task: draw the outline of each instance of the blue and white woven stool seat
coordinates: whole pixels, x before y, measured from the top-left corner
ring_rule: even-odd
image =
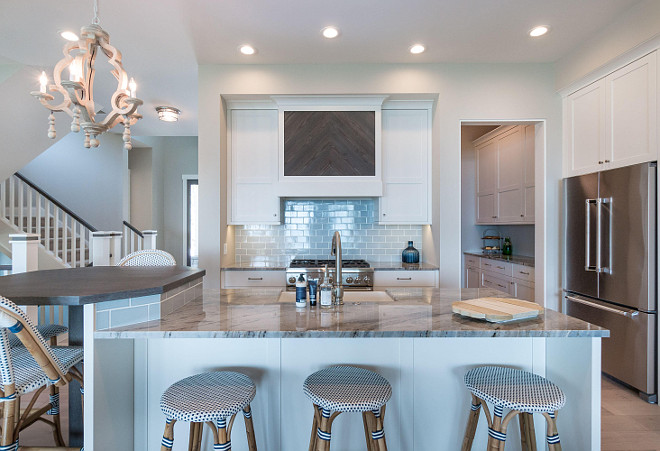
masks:
[[[246,375],[235,372],[222,371],[197,374],[183,379],[170,386],[161,397],[160,406],[167,418],[190,422],[203,422],[216,420],[234,415],[250,404],[256,393],[256,387],[252,380]]]
[[[533,373],[521,370],[503,367],[486,366],[473,369],[467,372],[464,379],[467,387],[474,395],[483,400],[504,408],[528,413],[539,412],[553,412],[562,408],[566,401],[565,396],[560,388],[548,380]]]
[[[335,366],[312,373],[305,381],[303,385],[303,391],[311,399],[313,403],[326,410],[338,412],[363,412],[377,410],[388,402],[392,394],[391,384],[382,376],[372,371],[361,368],[349,366]]]
[[[25,347],[20,346],[11,349],[11,353],[16,391],[18,395],[28,393],[51,382],[36,361]],[[61,365],[64,372],[68,372],[70,368],[83,361],[83,348],[78,346],[71,346],[69,347],[53,347],[50,349]],[[0,387],[4,390],[4,386],[0,384]]]
[[[153,249],[146,249],[144,250],[136,251],[126,256],[120,260],[117,266],[142,266],[146,267],[153,266],[176,266],[176,261],[172,255],[165,251]]]
[[[42,325],[36,327],[40,334],[47,340],[53,337],[55,337],[68,332],[68,328],[66,326],[55,324],[50,324],[48,325]],[[20,340],[17,336],[10,332],[9,336],[9,343],[12,348],[18,346],[24,346]]]

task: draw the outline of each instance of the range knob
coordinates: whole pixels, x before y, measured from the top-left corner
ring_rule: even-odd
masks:
[[[296,278],[294,277],[289,277],[288,282],[292,284],[296,282]]]
[[[353,283],[353,277],[350,277],[350,276],[346,278],[346,283],[350,284]]]
[[[361,278],[358,274],[356,277],[355,275],[354,282],[357,284],[361,282]]]
[[[363,279],[364,283],[367,284],[370,282],[370,277],[366,275],[365,275]]]

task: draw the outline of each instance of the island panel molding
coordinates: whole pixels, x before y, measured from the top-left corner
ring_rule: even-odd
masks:
[[[329,176],[333,177],[346,176],[368,176],[372,177],[376,175],[375,130],[375,111],[284,111],[284,176]]]

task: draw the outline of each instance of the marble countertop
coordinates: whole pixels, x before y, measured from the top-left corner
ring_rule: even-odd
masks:
[[[344,305],[328,310],[318,307],[297,309],[294,302],[279,302],[280,289],[205,290],[203,296],[159,320],[95,332],[95,338],[303,338],[325,337],[329,338],[378,337],[609,337],[609,331],[575,318],[547,309],[539,318],[504,324],[496,324],[460,316],[451,312],[451,302],[487,296],[508,297],[506,293],[490,289],[451,289],[409,288],[387,290],[392,300],[356,302],[346,301]]]
[[[266,263],[260,262],[258,263],[237,263],[224,266],[220,269],[231,271],[260,271],[262,270],[285,271],[289,265],[280,262],[276,263]],[[440,268],[436,265],[432,265],[424,262],[417,264],[405,264],[400,262],[392,263],[368,262],[375,271],[420,270],[437,270]]]
[[[535,258],[530,256],[514,255],[490,254],[485,254],[479,251],[465,251],[462,253],[492,260],[504,261],[531,267],[534,267],[535,263]]]

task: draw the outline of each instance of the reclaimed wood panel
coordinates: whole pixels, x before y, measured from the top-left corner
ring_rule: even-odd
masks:
[[[375,176],[375,111],[285,111],[284,116],[284,176]]]

